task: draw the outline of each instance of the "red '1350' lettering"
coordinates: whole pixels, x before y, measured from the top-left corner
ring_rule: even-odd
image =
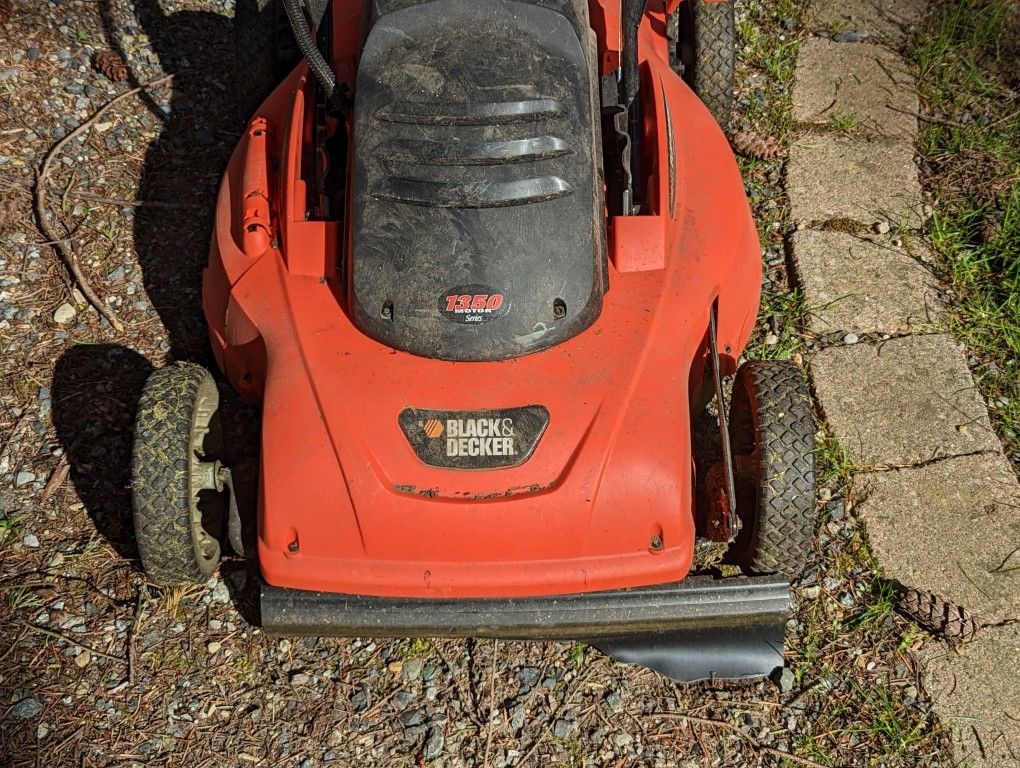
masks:
[[[447,295],[446,312],[492,312],[501,308],[504,302],[503,294]]]

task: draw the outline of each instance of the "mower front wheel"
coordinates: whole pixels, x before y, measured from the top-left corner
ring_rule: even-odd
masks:
[[[212,375],[200,366],[189,363],[177,363],[152,373],[145,385],[137,409],[132,462],[132,495],[135,535],[144,570],[149,580],[162,585],[205,582],[212,574],[220,558],[220,541],[225,513],[223,475],[216,457],[222,453],[218,390]]]
[[[730,123],[735,81],[735,65],[737,36],[733,0],[683,0],[671,21],[675,29],[674,67],[709,109],[725,131]]]
[[[795,364],[784,361],[750,361],[741,366],[734,381],[729,426],[737,486],[737,514],[742,527],[731,549],[733,562],[756,574],[778,573],[795,580],[802,573],[811,554],[815,520],[814,424],[809,391],[803,375]]]

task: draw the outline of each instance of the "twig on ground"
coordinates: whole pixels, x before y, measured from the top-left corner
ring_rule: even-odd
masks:
[[[127,674],[128,682],[133,684],[136,664],[136,658],[135,643],[137,634],[140,627],[144,612],[144,602],[145,586],[141,585],[138,589],[136,601],[135,613],[130,627],[128,632],[127,643]]]
[[[460,670],[446,656],[441,649],[439,643],[432,639],[430,643],[433,649],[443,662],[450,673],[454,686],[463,700],[472,703],[472,709],[466,711],[467,716],[475,725],[480,733],[484,726],[482,722],[473,710],[477,708],[477,702],[471,693],[470,686],[466,689],[462,686],[460,679]]]
[[[56,491],[60,489],[69,474],[70,466],[65,455],[51,474],[40,496],[40,503],[45,504]]]
[[[89,646],[76,641],[60,633],[31,623],[26,621],[21,621],[22,625],[27,629],[33,632],[37,632],[66,642],[94,655],[114,661],[123,664],[127,664],[127,659],[101,651]]]
[[[73,248],[60,242],[61,238],[54,232],[47,220],[47,185],[52,162],[65,145],[91,128],[103,114],[120,102],[142,91],[164,84],[175,75],[168,75],[120,94],[101,107],[79,126],[53,145],[47,153],[37,173],[34,191],[34,203],[37,219],[37,225],[47,240],[54,241],[53,247],[64,263],[84,297],[115,330],[121,331],[123,326],[110,307],[95,292],[83,273]]]
[[[785,751],[763,745],[758,740],[731,724],[718,720],[679,713],[669,712],[657,712],[648,716],[666,719],[680,719],[714,728],[726,730],[745,740],[755,751],[762,752],[812,768],[826,768],[823,765],[807,758],[801,757]]]
[[[561,713],[567,706],[575,692],[580,689],[592,674],[594,667],[589,667],[575,679],[565,692],[561,701],[548,718],[549,722],[554,723]],[[529,765],[529,760],[543,742],[548,729],[543,727],[526,753],[516,762],[516,766]]]
[[[912,116],[921,121],[951,127],[964,128],[971,127],[966,124],[961,122],[930,116],[918,111],[903,109],[887,103],[885,106],[893,111]]]
[[[204,207],[199,204],[194,204],[160,201],[120,198],[72,189],[67,191],[67,197],[103,204],[115,205],[121,207],[172,209],[172,210],[197,209]],[[0,184],[9,188],[20,188],[29,191],[33,191],[35,187],[35,181],[6,174],[0,174]]]
[[[496,664],[499,646],[498,638],[493,640],[491,668],[490,669],[490,681],[489,698],[487,730],[485,750],[482,764],[482,768],[487,768],[494,728],[493,725],[493,717],[495,706],[495,692]]]

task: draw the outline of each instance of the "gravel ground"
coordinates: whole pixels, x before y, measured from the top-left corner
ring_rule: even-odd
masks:
[[[199,307],[199,284],[215,187],[244,119],[232,70],[233,2],[207,0],[14,2],[9,17],[0,9],[0,427],[0,763],[12,766],[163,766],[478,765],[651,766],[940,765],[945,743],[918,686],[911,648],[930,641],[893,611],[887,585],[875,577],[853,513],[843,503],[838,465],[821,493],[818,561],[795,591],[799,609],[788,625],[788,669],[775,682],[678,685],[655,673],[622,665],[583,645],[478,641],[273,639],[249,622],[252,575],[241,562],[227,560],[205,588],[156,590],[142,580],[130,528],[127,467],[134,407],[145,375],[171,358],[210,362]],[[748,0],[740,7],[744,39],[739,126],[781,135],[799,20],[791,5]],[[781,162],[744,164],[748,187],[762,231],[766,302],[752,355],[796,356],[803,340],[786,286]],[[47,223],[70,244],[89,280],[126,328],[118,333],[82,300],[32,217],[31,183],[49,149],[114,96],[172,72],[172,83],[125,100],[54,158]],[[223,393],[236,427],[239,463],[255,451],[256,417]],[[130,78],[114,83],[92,68],[93,55],[113,49],[127,62]]]

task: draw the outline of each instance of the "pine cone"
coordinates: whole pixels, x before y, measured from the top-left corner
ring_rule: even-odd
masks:
[[[962,606],[950,603],[932,592],[903,586],[898,584],[895,591],[898,610],[906,616],[928,631],[941,636],[948,640],[959,643],[966,643],[973,639],[977,632],[977,624]]]
[[[4,24],[11,21],[13,13],[13,9],[12,0],[0,0],[0,24]]]
[[[119,55],[111,51],[104,50],[96,53],[93,59],[93,67],[110,80],[116,82],[123,81],[128,79],[129,72],[127,67]]]
[[[749,158],[760,160],[774,160],[782,157],[782,148],[774,138],[753,132],[739,132],[731,137],[731,143],[733,148],[737,153]]]

